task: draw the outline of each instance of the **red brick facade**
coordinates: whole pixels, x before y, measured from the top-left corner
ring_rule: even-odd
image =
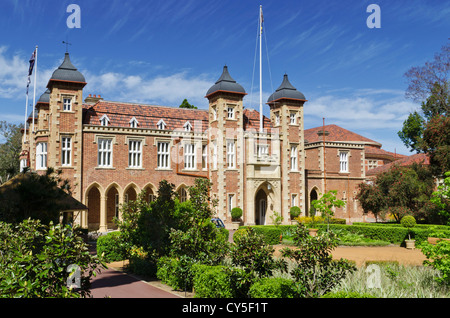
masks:
[[[303,215],[308,215],[310,202],[328,190],[338,190],[338,198],[347,201],[346,207],[336,210],[336,216],[352,221],[365,219],[355,197],[357,186],[366,179],[369,162],[373,167],[396,160],[395,155],[381,149],[381,144],[334,125],[305,130],[303,116],[304,99],[281,97],[270,103],[270,118],[263,117],[263,131],[260,131],[260,112],[244,108],[245,92],[218,90],[208,94],[209,110],[199,110],[106,101],[96,96],[90,96],[82,102],[83,87],[87,83],[51,80],[49,84],[49,102],[40,102],[35,106],[38,112],[35,133],[28,132],[28,142],[24,140],[23,151],[28,157],[31,170],[37,170],[41,152],[37,151],[37,143],[46,143],[46,167],[62,168],[64,177],[71,181],[74,197],[86,205],[90,211],[77,214],[76,222],[87,228],[104,231],[113,226],[113,217],[120,217],[119,208],[126,200],[133,200],[144,190],[147,201],[155,197],[160,180],[165,180],[174,184],[181,199],[185,199],[187,190],[198,177],[207,178],[212,182],[211,197],[217,200],[216,214],[232,227],[230,211],[232,207],[241,207],[244,212],[242,224],[270,224],[275,213],[282,214],[285,223],[289,222],[289,209],[295,205],[300,207]],[[71,102],[71,109],[65,109],[68,98]]]

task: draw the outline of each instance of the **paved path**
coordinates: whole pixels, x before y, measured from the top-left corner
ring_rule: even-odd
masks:
[[[91,288],[91,296],[94,298],[181,298],[175,294],[154,286],[133,276],[111,268],[103,270],[93,278]]]

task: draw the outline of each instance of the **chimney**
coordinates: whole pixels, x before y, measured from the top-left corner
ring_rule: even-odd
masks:
[[[85,103],[88,104],[94,104],[98,102],[99,100],[103,100],[104,99],[100,96],[102,95],[95,95],[89,94],[88,97],[85,98]]]

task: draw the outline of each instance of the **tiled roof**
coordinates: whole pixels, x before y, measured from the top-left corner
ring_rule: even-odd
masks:
[[[163,106],[147,105],[130,103],[116,102],[100,100],[95,105],[83,104],[85,112],[84,124],[95,125],[100,125],[100,120],[105,114],[109,120],[108,126],[115,127],[130,127],[130,121],[134,116],[139,123],[138,128],[157,129],[157,124],[161,119],[165,122],[167,130],[184,130],[184,125],[189,121],[195,131],[206,131],[208,128],[208,110],[200,109],[191,109]],[[243,115],[244,117],[244,130],[259,130],[260,114],[258,111],[251,109],[244,109]],[[270,132],[272,125],[270,119],[264,116],[264,128]]]
[[[157,129],[157,124],[161,119],[165,122],[167,130],[176,130],[174,129],[184,130],[184,126],[188,120],[195,131],[205,131],[208,127],[208,110],[189,109],[163,106],[148,105],[107,101],[101,100],[86,110],[85,124],[99,125],[101,117],[106,114],[109,120],[109,126],[118,127],[130,127],[130,121],[134,116],[139,123],[138,128]]]
[[[370,139],[345,129],[336,125],[327,125],[323,127],[322,126],[305,130],[304,135],[305,140],[309,143],[321,141],[323,140],[323,135],[318,136],[318,132],[322,132],[324,128],[324,131],[330,133],[324,137],[327,142],[328,141],[343,142],[341,141],[348,142],[352,141],[355,142],[360,142],[369,143],[373,145],[377,145],[381,147],[381,144]]]
[[[395,160],[401,159],[407,157],[407,156],[401,154],[395,153],[382,149],[379,147],[370,145],[366,145],[365,148],[365,152],[366,156],[371,155],[378,157],[383,157]]]
[[[414,163],[421,163],[425,165],[429,165],[429,159],[428,155],[421,153],[417,154],[413,154],[415,155],[408,156],[385,165],[381,166],[371,169],[366,172],[366,176],[373,176],[387,171],[394,165],[398,165],[403,167],[412,165]]]
[[[244,109],[244,129],[245,131],[252,130],[259,131],[260,127],[260,112],[253,109]],[[268,132],[270,132],[272,128],[272,124],[270,120],[270,119],[265,116],[263,116],[263,128]]]

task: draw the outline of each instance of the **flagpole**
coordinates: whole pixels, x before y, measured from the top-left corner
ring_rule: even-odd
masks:
[[[27,140],[27,123],[28,109],[27,111],[28,105],[28,89],[27,87],[26,98],[26,104],[25,111],[24,128],[24,142],[28,141]]]
[[[36,82],[37,76],[37,69],[38,51],[38,46],[36,46],[35,65],[34,88],[33,105],[32,126],[32,131],[34,134],[35,126],[34,128],[35,122],[35,106],[36,92],[37,80]]]
[[[260,131],[262,134],[263,130],[263,115],[262,96],[262,13],[262,5],[260,5],[260,15],[259,19],[260,23],[260,50],[259,54],[260,60]]]

